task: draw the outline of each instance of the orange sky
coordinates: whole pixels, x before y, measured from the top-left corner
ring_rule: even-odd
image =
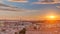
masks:
[[[47,18],[38,16],[0,16],[0,19],[4,19],[11,20],[47,20]],[[60,19],[60,18],[56,18],[59,19]]]

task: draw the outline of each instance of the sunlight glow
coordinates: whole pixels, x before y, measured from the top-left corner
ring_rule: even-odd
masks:
[[[57,16],[52,15],[45,17],[49,20],[54,20],[58,17]]]
[[[54,16],[49,16],[49,18],[53,19],[57,17]]]

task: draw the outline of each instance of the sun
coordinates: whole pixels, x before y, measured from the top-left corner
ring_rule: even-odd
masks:
[[[45,17],[49,20],[55,20],[56,18],[56,16],[52,15]]]
[[[53,19],[57,17],[55,16],[49,16],[49,18]]]
[[[46,16],[46,20],[48,21],[48,24],[54,24],[55,22],[56,19],[57,21],[57,16],[55,15],[48,15],[50,16]]]

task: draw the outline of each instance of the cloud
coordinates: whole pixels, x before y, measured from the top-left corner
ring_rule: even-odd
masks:
[[[60,8],[60,6],[55,6],[58,8]]]
[[[19,12],[23,11],[23,10],[13,6],[4,4],[2,3],[0,3],[0,10],[7,11],[14,11]]]
[[[44,1],[33,2],[33,4],[55,4],[60,3],[60,0],[42,0]]]
[[[8,0],[11,2],[18,2],[25,3],[29,1],[25,0]]]
[[[3,0],[0,0],[0,3],[3,3]]]

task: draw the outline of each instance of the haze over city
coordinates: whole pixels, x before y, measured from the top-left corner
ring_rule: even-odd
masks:
[[[53,3],[52,0],[50,1],[38,0],[0,0],[0,4],[3,4],[1,5],[0,6],[0,18],[2,19],[19,19],[21,16],[21,19],[26,20],[24,19],[29,19],[27,20],[31,19],[35,20],[46,19],[46,16],[50,16],[48,15],[52,16],[53,15],[54,17],[55,15],[57,19],[60,19],[60,4],[59,6],[60,3],[59,2],[60,0],[53,0]],[[43,3],[39,3],[40,2],[41,2]],[[18,1],[19,1],[19,2],[18,3]],[[24,1],[25,1],[25,2],[24,3]],[[43,2],[43,1],[44,1],[45,2]],[[55,2],[57,3],[54,3]],[[47,5],[47,3],[48,3],[48,4]],[[6,9],[5,10],[5,8],[6,8]],[[13,18],[13,17],[14,17],[15,18]]]
[[[0,0],[0,34],[60,34],[60,0]]]

